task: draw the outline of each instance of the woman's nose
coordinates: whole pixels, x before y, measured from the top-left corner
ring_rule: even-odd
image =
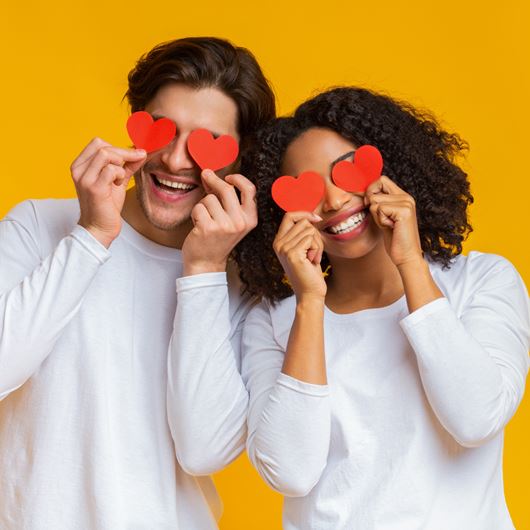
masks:
[[[321,208],[322,212],[339,211],[351,198],[352,194],[336,186],[332,182],[327,182],[326,185],[323,200],[321,204]]]

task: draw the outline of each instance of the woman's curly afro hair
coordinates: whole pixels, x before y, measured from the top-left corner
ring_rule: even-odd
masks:
[[[302,104],[291,117],[275,119],[258,132],[252,147],[242,159],[242,172],[256,185],[259,223],[238,245],[234,251],[243,284],[248,292],[263,297],[272,302],[278,301],[291,295],[293,290],[282,280],[284,272],[273,250],[272,244],[284,213],[271,198],[271,185],[279,175],[283,157],[288,145],[306,130],[316,127],[331,129],[357,146],[368,144],[376,146],[382,154],[384,162],[383,172],[416,200],[417,218],[422,249],[429,259],[449,268],[451,259],[462,252],[462,243],[472,229],[467,217],[467,206],[473,202],[467,175],[454,161],[468,146],[458,135],[445,132],[430,113],[415,108],[409,104],[366,89],[354,87],[339,87],[322,93]],[[324,255],[322,266],[327,266],[327,259]]]

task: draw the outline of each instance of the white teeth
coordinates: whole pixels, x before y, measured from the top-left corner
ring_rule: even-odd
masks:
[[[156,176],[155,175],[155,179],[160,183],[173,188],[175,189],[184,190],[190,190],[194,188],[195,186],[178,182],[171,181],[160,178]]]
[[[342,221],[336,225],[327,228],[332,234],[339,234],[349,232],[361,224],[364,219],[365,219],[367,214],[365,210],[363,210]]]

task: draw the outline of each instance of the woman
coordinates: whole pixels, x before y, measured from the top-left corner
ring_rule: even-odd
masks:
[[[317,96],[299,107],[293,117],[277,120],[260,133],[255,150],[246,161],[246,173],[255,175],[260,223],[237,248],[236,256],[246,288],[264,300],[249,314],[244,329],[242,374],[250,394],[247,447],[252,462],[269,485],[285,495],[284,526],[287,530],[345,529],[501,530],[514,528],[504,499],[502,476],[503,429],[521,401],[528,367],[529,327],[528,295],[519,274],[504,257],[476,252],[462,256],[462,242],[471,229],[466,210],[472,199],[466,174],[454,162],[467,145],[456,135],[443,131],[431,116],[388,97],[357,88],[338,88]],[[271,183],[281,175],[295,176],[313,170],[323,175],[326,192],[314,212],[292,212],[284,215],[271,198]],[[330,173],[338,160],[352,160],[356,149],[365,144],[375,145],[383,155],[385,173],[362,192],[349,192],[336,185]]]

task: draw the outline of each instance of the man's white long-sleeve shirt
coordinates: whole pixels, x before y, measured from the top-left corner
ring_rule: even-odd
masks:
[[[432,276],[445,296],[409,314],[405,297],[384,308],[369,309],[350,314],[335,314],[326,308],[324,322],[327,385],[308,384],[280,372],[297,305],[293,296],[273,306],[264,302],[254,308],[245,320],[242,349],[242,374],[250,394],[247,447],[252,462],[270,486],[286,495],[284,506],[284,529],[289,530],[504,530],[514,529],[504,499],[502,472],[503,429],[515,411],[523,395],[528,367],[530,324],[528,296],[519,274],[507,260],[495,255],[472,252],[467,256],[458,256],[449,270],[430,263]]]
[[[79,204],[74,200],[25,201],[16,206],[0,223],[0,528],[8,530],[208,530],[216,528],[221,506],[210,477],[193,477],[183,471],[176,458],[170,427],[179,428],[179,417],[168,418],[167,387],[168,346],[173,329],[177,302],[176,281],[182,273],[181,252],[147,240],[124,222],[120,235],[108,250],[78,224]],[[189,319],[179,317],[172,344],[190,345],[190,355],[201,348],[201,341],[220,347],[236,365],[241,320],[246,306],[237,289],[226,289],[226,274],[198,275],[192,282],[203,282],[209,278],[223,285],[220,302]],[[234,440],[228,452],[231,459],[242,448],[245,430],[239,425],[241,440]],[[204,330],[196,324],[199,318],[208,328],[209,343],[204,340]],[[179,414],[182,410],[171,404],[169,414]]]

